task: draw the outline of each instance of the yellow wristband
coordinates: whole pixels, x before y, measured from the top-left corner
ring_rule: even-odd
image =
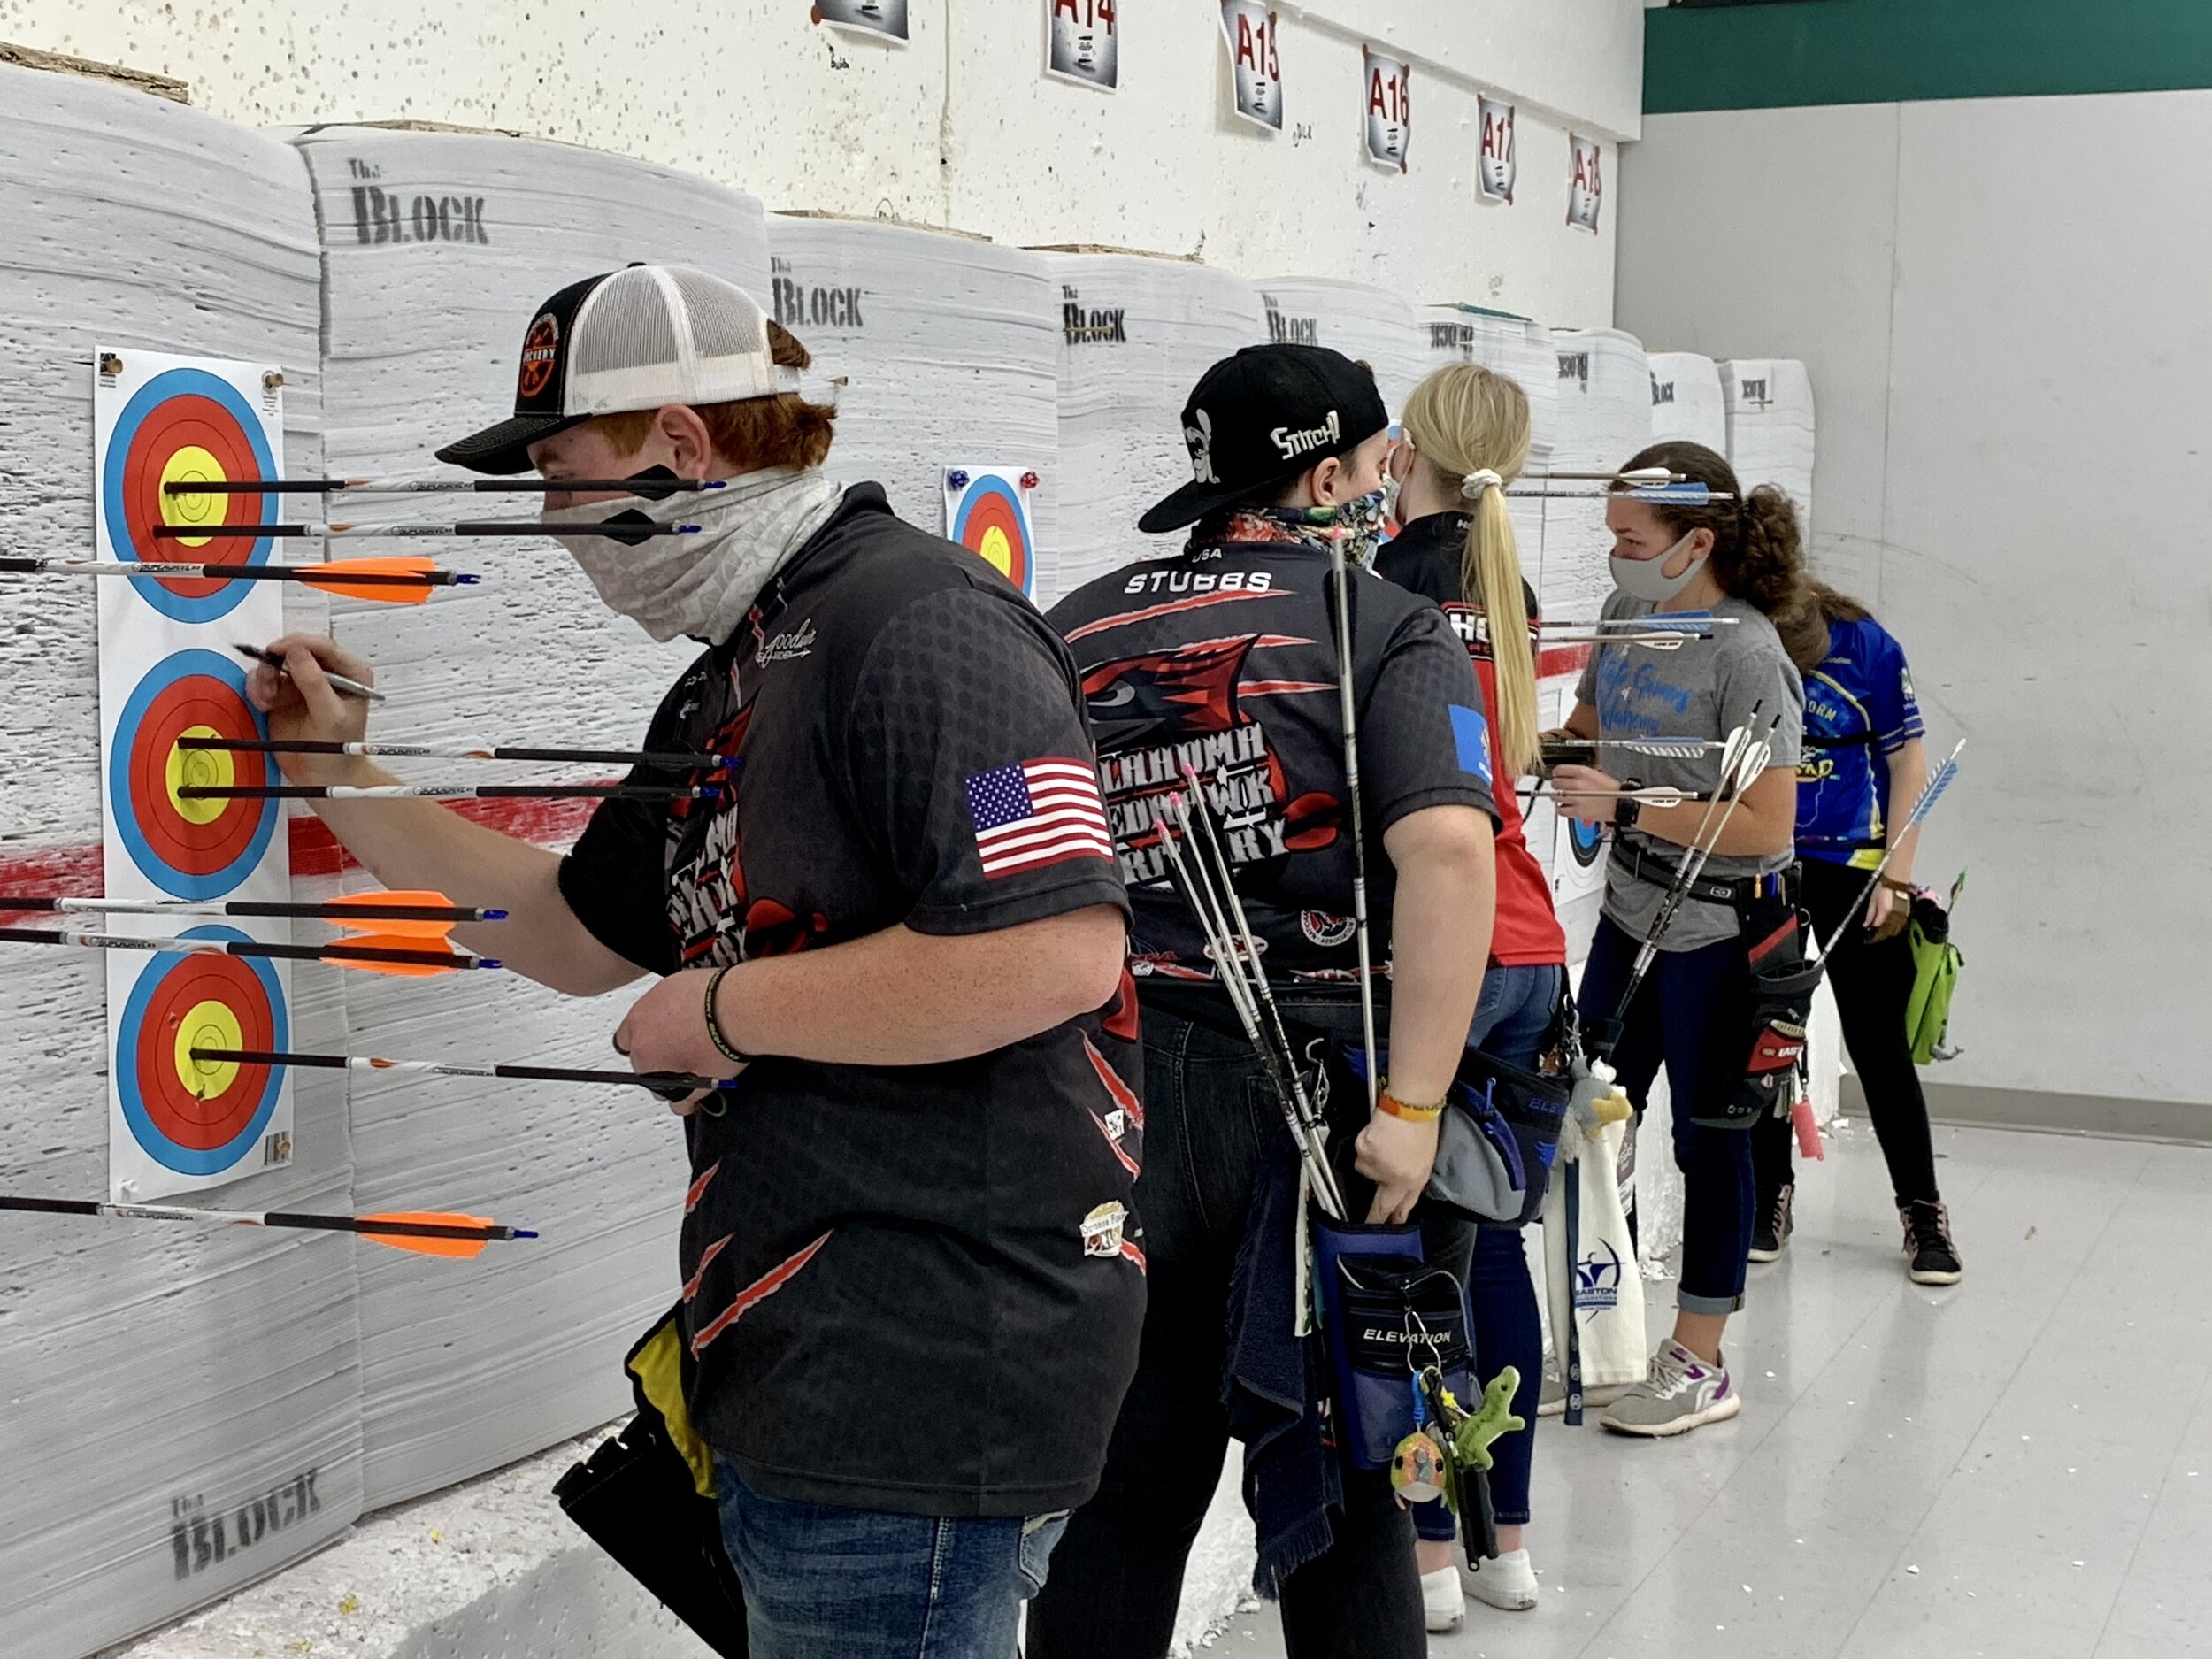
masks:
[[[1386,1091],[1379,1094],[1376,1110],[1405,1121],[1417,1123],[1435,1122],[1441,1118],[1446,1103],[1440,1101],[1430,1105],[1412,1105],[1400,1100]]]

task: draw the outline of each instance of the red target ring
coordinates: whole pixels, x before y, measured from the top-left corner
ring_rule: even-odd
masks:
[[[278,1048],[275,1022],[262,979],[249,964],[238,958],[195,953],[182,956],[154,986],[137,1033],[133,1056],[141,1105],[153,1127],[170,1143],[188,1152],[207,1153],[233,1144],[255,1119],[270,1088],[270,1067],[250,1063],[196,1068],[188,1058],[193,1045],[268,1051]],[[210,1018],[210,1010],[221,1010],[222,1018]]]
[[[133,554],[142,562],[185,559],[234,563],[247,543],[230,537],[198,543],[157,539],[156,527],[179,521],[179,505],[188,503],[199,515],[180,521],[195,526],[257,525],[263,521],[265,497],[257,494],[169,497],[164,487],[170,482],[258,480],[261,475],[255,452],[234,416],[209,397],[188,394],[165,399],[131,435],[123,466],[124,524]],[[227,585],[219,578],[163,579],[162,586],[184,597],[205,597]],[[212,468],[196,460],[202,455],[213,457]]]

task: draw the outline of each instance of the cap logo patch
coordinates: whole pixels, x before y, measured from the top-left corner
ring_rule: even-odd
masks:
[[[1194,411],[1194,425],[1187,425],[1184,429],[1187,443],[1191,454],[1194,482],[1202,484],[1218,484],[1220,480],[1210,456],[1211,422],[1209,414],[1202,408]]]
[[[535,318],[526,337],[520,360],[518,396],[524,399],[534,399],[543,393],[552,376],[557,359],[560,331],[558,319],[549,311]]]
[[[1339,411],[1332,409],[1320,426],[1302,430],[1277,427],[1271,432],[1270,437],[1286,459],[1293,459],[1317,449],[1335,446],[1340,440],[1340,419]]]

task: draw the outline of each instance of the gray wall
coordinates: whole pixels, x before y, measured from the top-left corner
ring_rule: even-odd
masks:
[[[1943,1083],[2209,1104],[2201,925],[2211,896],[2212,749],[2200,699],[2212,603],[2204,545],[2212,514],[2211,210],[2195,180],[2212,145],[2212,93],[2182,92],[1652,116],[1623,158],[1617,319],[1652,348],[1805,359],[1819,407],[1816,566],[1871,603],[1910,652],[1934,747],[1969,738],[1962,780],[1932,821],[1917,873],[1941,883],[1971,863],[1960,934],[1968,960],[1952,1029],[1967,1054],[1933,1075]]]

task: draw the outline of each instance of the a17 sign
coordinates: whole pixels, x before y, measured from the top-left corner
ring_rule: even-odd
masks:
[[[1118,86],[1118,0],[1046,0],[1048,12],[1048,73],[1110,91]]]

